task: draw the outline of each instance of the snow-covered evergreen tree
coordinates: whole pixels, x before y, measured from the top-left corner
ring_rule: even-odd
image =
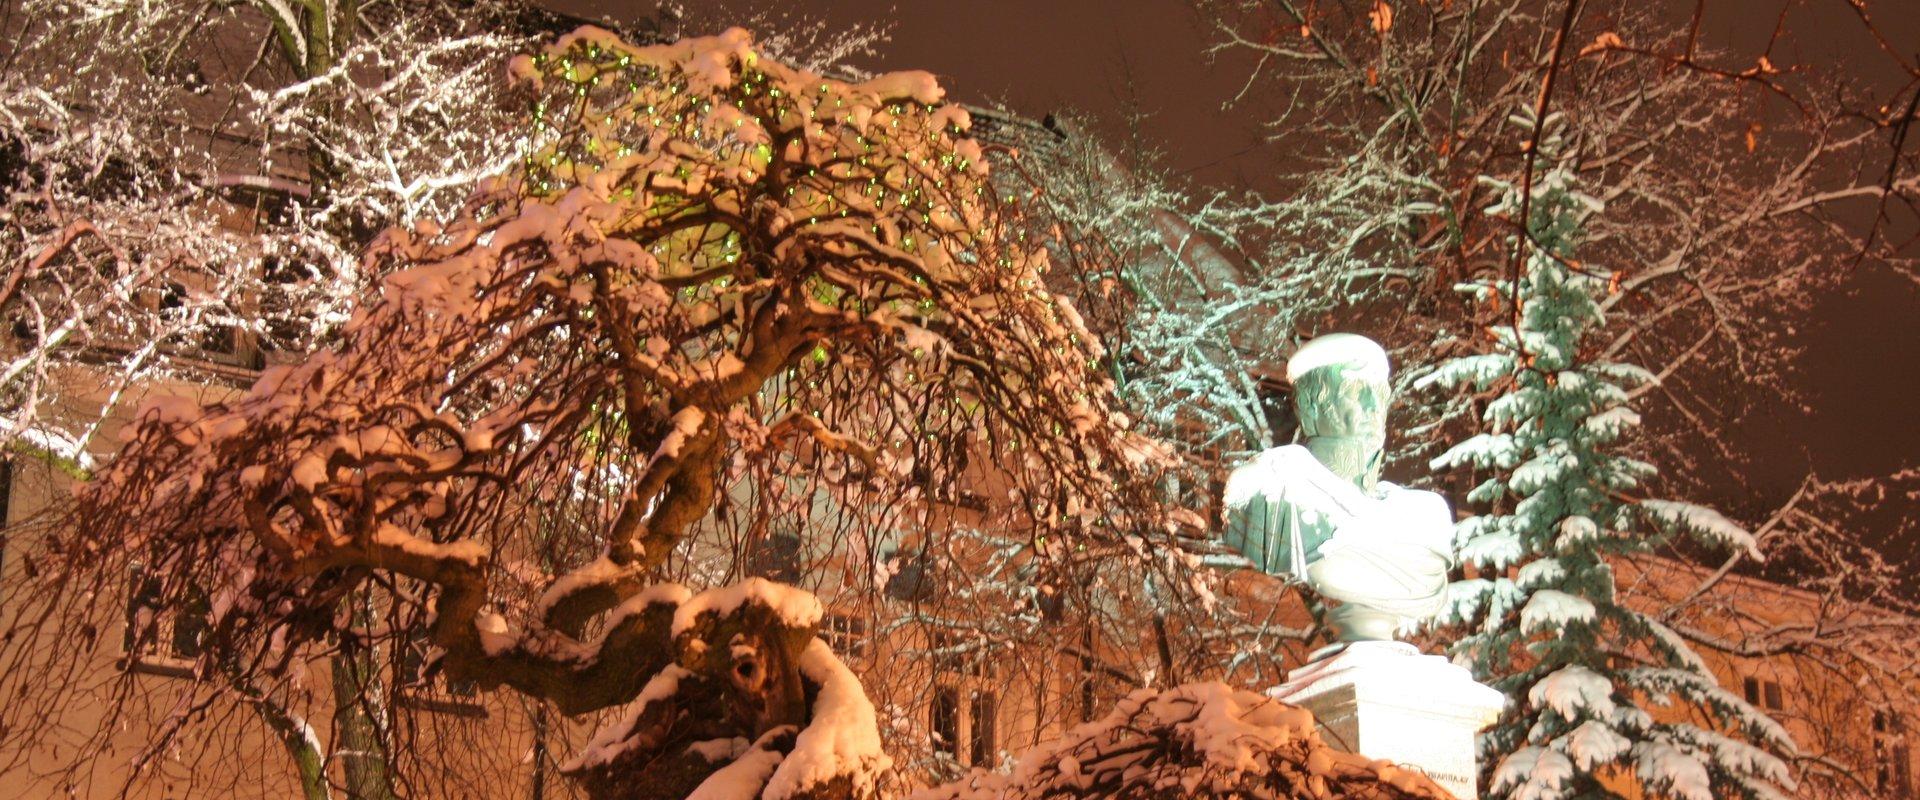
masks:
[[[1719,686],[1701,657],[1659,619],[1625,607],[1619,600],[1613,565],[1681,535],[1713,548],[1754,548],[1752,536],[1712,509],[1641,497],[1641,490],[1657,473],[1652,465],[1624,455],[1623,441],[1641,420],[1629,401],[1631,388],[1656,380],[1646,369],[1596,356],[1606,323],[1600,302],[1610,285],[1608,273],[1578,259],[1583,225],[1603,204],[1578,190],[1569,160],[1547,168],[1531,187],[1494,184],[1502,199],[1489,213],[1525,223],[1526,239],[1509,242],[1525,254],[1517,284],[1496,278],[1460,288],[1507,310],[1509,323],[1490,328],[1487,351],[1447,361],[1420,382],[1425,387],[1491,389],[1478,432],[1433,460],[1437,469],[1472,468],[1487,476],[1467,497],[1482,513],[1459,523],[1460,557],[1476,571],[1451,587],[1453,621],[1468,626],[1453,651],[1511,699],[1508,709],[1482,741],[1490,797],[1517,800],[1646,796],[1687,800],[1783,797],[1794,781],[1780,755],[1795,747],[1780,724]],[[1561,149],[1549,116],[1540,154],[1550,157]]]

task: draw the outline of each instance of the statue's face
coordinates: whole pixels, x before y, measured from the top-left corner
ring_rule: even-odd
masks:
[[[1349,443],[1342,449],[1350,455],[1339,464],[1329,464],[1336,472],[1365,486],[1370,486],[1377,478],[1383,458],[1390,389],[1386,384],[1362,378],[1356,369],[1343,365],[1328,365],[1300,375],[1294,384],[1294,402],[1303,433],[1309,439],[1340,439]]]
[[[1335,365],[1315,369],[1295,381],[1294,404],[1306,436],[1365,437],[1373,434],[1384,440],[1390,389],[1385,384],[1361,379],[1350,367]]]

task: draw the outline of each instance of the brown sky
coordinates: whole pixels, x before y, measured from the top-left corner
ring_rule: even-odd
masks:
[[[1281,156],[1260,144],[1257,113],[1245,108],[1222,109],[1248,73],[1245,59],[1212,60],[1205,51],[1212,39],[1186,0],[794,0],[780,7],[842,26],[876,20],[892,21],[891,40],[861,66],[876,69],[925,69],[940,75],[951,96],[970,102],[999,102],[1033,117],[1070,107],[1112,120],[1135,108],[1145,113],[1139,135],[1165,153],[1165,164],[1208,185],[1263,188],[1265,171]],[[1920,388],[1920,290],[1885,268],[1867,263],[1849,278],[1843,290],[1823,299],[1809,323],[1800,327],[1802,383],[1812,400],[1812,413],[1755,414],[1736,423],[1734,433],[1761,462],[1759,496],[1707,498],[1751,514],[1790,492],[1809,468],[1831,477],[1884,473],[1920,463],[1920,424],[1915,417]],[[1795,39],[1773,58],[1776,63],[1857,62],[1857,73],[1886,87],[1899,74],[1859,31],[1842,0],[1805,0]],[[1730,0],[1712,5],[1703,38],[1757,54],[1774,24],[1780,0]],[[1920,0],[1868,0],[1878,22],[1894,42],[1920,43]],[[551,6],[580,16],[630,18],[652,7],[648,0],[560,0]],[[1670,0],[1681,15],[1693,9],[1692,1]],[[1102,132],[1114,140],[1128,132],[1113,126]],[[689,0],[692,9],[712,4]]]

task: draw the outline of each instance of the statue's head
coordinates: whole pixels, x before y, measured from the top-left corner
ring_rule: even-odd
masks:
[[[1370,339],[1354,334],[1336,333],[1315,338],[1303,346],[1287,362],[1287,377],[1294,389],[1294,406],[1309,448],[1330,470],[1370,490],[1378,479],[1383,461],[1390,387],[1388,361],[1384,349]]]

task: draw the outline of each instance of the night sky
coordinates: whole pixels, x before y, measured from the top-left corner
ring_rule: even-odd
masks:
[[[1111,144],[1132,135],[1165,155],[1162,163],[1204,185],[1260,189],[1270,185],[1269,170],[1286,156],[1261,142],[1258,107],[1221,108],[1245,81],[1248,61],[1240,57],[1212,58],[1205,52],[1213,38],[1186,0],[919,0],[793,0],[782,7],[840,26],[890,19],[891,37],[877,58],[854,62],[867,69],[924,69],[939,75],[953,98],[979,104],[1001,103],[1034,119],[1055,110],[1076,109],[1108,122],[1101,132]],[[1913,417],[1920,392],[1920,287],[1884,266],[1866,262],[1796,330],[1804,347],[1798,380],[1811,399],[1812,413],[1755,414],[1739,421],[1731,434],[1759,460],[1754,497],[1729,485],[1726,496],[1706,498],[1736,513],[1761,513],[1792,491],[1809,469],[1831,478],[1884,474],[1920,463],[1920,426]],[[1888,92],[1902,74],[1861,35],[1844,2],[1810,3],[1779,63],[1853,62],[1857,77]],[[1741,52],[1759,53],[1776,19],[1777,0],[1721,2],[1702,28],[1703,40]],[[1920,42],[1920,1],[1873,2],[1877,22],[1893,42]],[[576,15],[631,20],[653,8],[646,0],[565,0],[549,6]],[[1119,123],[1132,109],[1145,113],[1140,131],[1131,132]],[[1896,532],[1883,529],[1868,538],[1883,541]],[[696,14],[712,4],[688,2]],[[1685,14],[1693,3],[1676,3]]]

